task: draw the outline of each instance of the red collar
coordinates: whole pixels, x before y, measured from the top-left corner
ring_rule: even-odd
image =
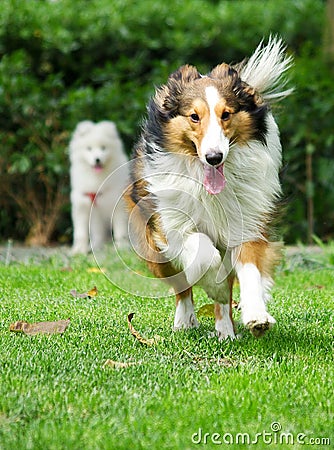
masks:
[[[102,194],[100,193],[91,192],[87,192],[85,193],[84,194],[84,195],[89,197],[90,198],[92,205],[95,201],[96,204],[96,197]]]

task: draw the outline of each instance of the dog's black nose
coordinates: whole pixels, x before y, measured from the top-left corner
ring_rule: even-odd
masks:
[[[95,162],[98,166],[101,162],[100,158],[96,158]]]
[[[221,152],[217,153],[209,153],[205,156],[208,163],[209,164],[213,166],[219,165],[222,162],[223,158],[223,153],[219,153]]]

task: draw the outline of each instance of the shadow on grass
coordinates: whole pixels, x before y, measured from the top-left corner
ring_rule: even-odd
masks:
[[[270,367],[273,363],[277,364],[289,361],[292,365],[296,360],[307,361],[312,363],[330,358],[332,342],[329,328],[325,326],[321,328],[317,320],[315,324],[295,321],[294,325],[283,323],[277,325],[261,338],[254,338],[246,328],[238,324],[238,332],[239,338],[233,341],[229,340],[219,342],[217,338],[212,336],[214,331],[214,321],[210,319],[203,319],[198,329],[172,332],[169,340],[168,337],[164,344],[168,353],[174,349],[176,359],[182,358],[185,363],[206,361],[229,368],[234,368],[241,365],[256,363],[256,366],[263,366]]]

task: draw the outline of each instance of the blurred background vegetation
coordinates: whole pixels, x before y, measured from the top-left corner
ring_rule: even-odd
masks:
[[[88,119],[96,121],[108,119],[116,122],[129,154],[140,130],[140,124],[145,113],[145,105],[155,86],[165,82],[169,73],[184,63],[195,64],[203,74],[220,62],[237,62],[252,53],[260,41],[272,34],[281,35],[287,45],[287,51],[295,56],[295,64],[290,73],[291,85],[295,86],[295,93],[274,108],[281,131],[284,153],[283,184],[286,203],[280,230],[287,243],[311,241],[313,233],[325,241],[334,237],[334,139],[333,38],[330,17],[333,12],[333,0],[169,0],[165,2],[154,0],[135,1],[131,0],[2,0],[0,20],[0,240],[11,238],[35,244],[46,244],[52,241],[69,242],[72,236],[69,200],[69,168],[67,148],[71,133],[78,121]]]

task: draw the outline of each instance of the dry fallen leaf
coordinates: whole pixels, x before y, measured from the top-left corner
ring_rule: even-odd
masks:
[[[308,290],[321,289],[322,289],[326,286],[320,285],[313,285],[306,288]]]
[[[97,287],[95,285],[92,289],[87,292],[88,299],[89,298],[95,297],[98,293]]]
[[[128,316],[127,321],[128,319],[128,325],[132,335],[142,344],[144,345],[151,346],[155,344],[159,341],[163,339],[162,337],[157,335],[152,339],[146,339],[142,337],[138,331],[136,331],[131,322],[133,318],[134,314],[135,313],[129,313]]]
[[[104,268],[95,267],[91,267],[86,270],[89,273],[105,273],[106,271],[106,269]]]
[[[103,366],[104,367],[109,367],[117,369],[126,368],[137,365],[141,364],[141,362],[120,362],[109,359],[107,360],[106,360]]]
[[[215,317],[214,310],[214,304],[206,304],[199,308],[197,315],[199,317]]]
[[[95,285],[94,288],[84,293],[77,293],[79,292],[75,289],[72,289],[70,292],[71,295],[76,298],[90,298],[95,297],[98,293],[97,287]]]
[[[29,323],[22,321],[18,321],[10,325],[10,331],[17,332],[22,332],[29,335],[44,334],[55,334],[64,333],[70,322],[70,318],[65,320],[61,320],[53,322],[47,322]]]
[[[214,308],[214,304],[206,304],[199,308],[199,309],[197,312],[197,316],[200,317],[210,317],[214,318],[215,316]],[[236,308],[237,309],[239,305],[237,302],[233,301],[232,302],[232,308]]]
[[[72,267],[68,266],[67,267],[63,267],[59,270],[62,272],[73,272],[73,271]]]

